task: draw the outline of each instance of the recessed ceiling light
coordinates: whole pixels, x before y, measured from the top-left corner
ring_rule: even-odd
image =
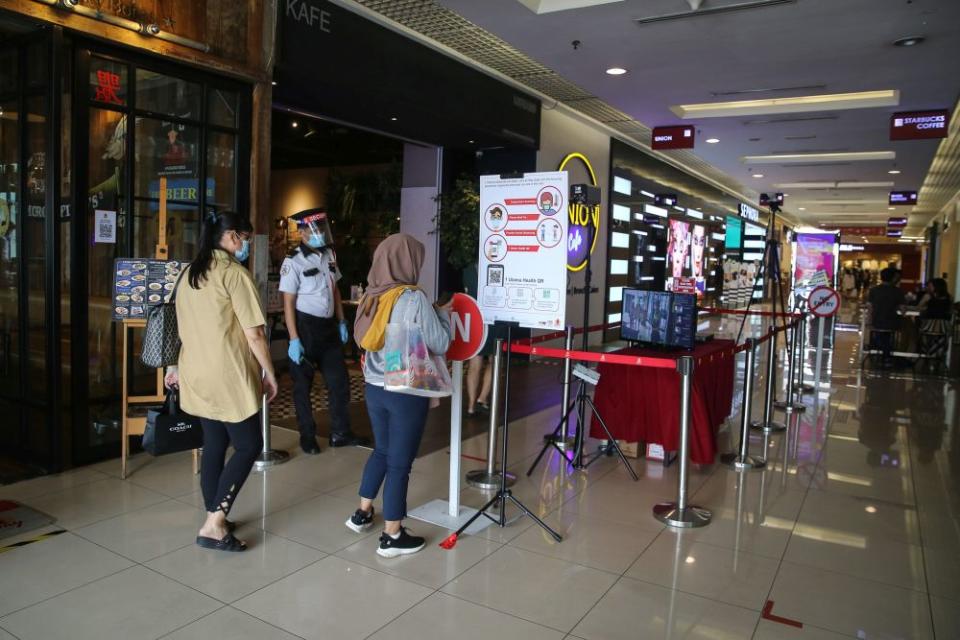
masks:
[[[295,120],[293,121],[291,121],[291,126],[292,128],[296,128],[299,126],[297,121]]]
[[[394,122],[398,120],[398,118],[396,117],[392,117],[391,116],[390,121],[394,121]]]
[[[709,138],[705,140],[706,143],[711,144],[715,144],[719,142],[720,140],[717,138]]]
[[[470,144],[474,144],[475,142],[475,141],[471,139],[472,140],[468,140],[469,145]]]
[[[903,47],[907,47],[914,46],[921,43],[925,41],[925,36],[908,36],[895,40],[893,43],[894,46]]]
[[[277,80],[276,82],[275,80],[271,82],[272,87],[273,86],[277,86]]]
[[[888,171],[889,174],[896,175],[901,173],[901,171],[896,169],[893,169]]]
[[[765,175],[760,173],[759,173],[752,174],[752,177],[755,178],[763,178],[764,176]]]
[[[895,210],[895,207],[888,207],[888,210],[893,211]]]
[[[711,117],[721,117],[816,112],[879,107],[895,106],[900,103],[899,90],[877,90],[860,92],[752,100],[676,105],[670,107],[671,111],[681,118],[687,119]]]
[[[799,211],[806,211],[806,208],[804,207],[799,207]]]
[[[627,73],[627,69],[618,67],[613,67],[605,70],[606,74],[616,76],[623,75]]]

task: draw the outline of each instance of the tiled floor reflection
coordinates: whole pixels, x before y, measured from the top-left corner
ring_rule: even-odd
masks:
[[[412,520],[406,524],[430,540],[423,554],[389,561],[375,555],[377,529],[361,537],[342,525],[355,506],[357,481],[367,453],[361,449],[327,450],[313,458],[295,454],[289,463],[251,477],[237,503],[238,534],[251,544],[247,554],[211,554],[192,545],[203,508],[188,456],[134,460],[131,478],[121,482],[115,462],[0,488],[0,498],[21,500],[56,517],[65,534],[0,553],[0,639],[113,638],[452,638],[634,640],[641,638],[960,639],[960,405],[956,380],[918,375],[909,369],[885,373],[860,369],[856,332],[840,331],[835,353],[824,360],[821,392],[803,396],[807,412],[789,417],[789,431],[769,436],[751,433],[751,452],[768,460],[765,470],[741,474],[719,465],[691,468],[691,501],[713,510],[714,522],[700,530],[667,530],[650,515],[653,503],[674,497],[678,468],[631,459],[641,481],[633,482],[615,459],[602,459],[585,472],[565,471],[555,455],[528,477],[524,474],[558,417],[554,408],[513,423],[509,467],[520,476],[514,494],[566,537],[557,544],[528,519],[462,539],[452,551],[437,547],[448,531]],[[446,496],[449,453],[439,450],[416,462],[411,482],[410,506]],[[481,467],[486,442],[478,437],[464,442],[464,471]],[[736,414],[718,435],[722,452],[736,447]],[[297,435],[277,430],[276,446],[294,448]],[[753,412],[760,417],[764,367],[760,366]],[[463,504],[481,505],[483,493],[464,487]],[[804,355],[805,374],[811,383],[815,366],[813,350]],[[802,627],[763,618],[764,607]],[[763,325],[750,322],[747,333],[763,335]],[[723,320],[724,329],[736,333],[737,324]]]

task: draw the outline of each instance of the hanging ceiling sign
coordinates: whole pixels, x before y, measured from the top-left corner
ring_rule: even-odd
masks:
[[[567,267],[569,271],[579,271],[585,268],[588,256],[592,254],[595,249],[600,228],[601,205],[577,204],[570,202],[567,207],[568,216],[567,239]],[[558,166],[558,171],[569,171],[568,166],[576,159],[586,170],[589,177],[589,184],[595,187],[599,187],[597,176],[588,158],[581,153],[575,152],[567,155]],[[574,179],[568,182],[575,183]]]
[[[890,140],[905,140],[946,138],[948,134],[950,113],[946,108],[937,110],[902,112],[891,115],[890,134]]]
[[[908,217],[890,217],[888,219],[887,226],[895,228],[904,227],[908,224]]]
[[[889,205],[893,206],[900,205],[906,205],[911,206],[917,204],[917,191],[891,191],[889,194]]]
[[[655,150],[688,149],[694,148],[695,136],[695,127],[691,125],[679,125],[671,126],[655,127],[652,132],[651,141],[651,148]]]

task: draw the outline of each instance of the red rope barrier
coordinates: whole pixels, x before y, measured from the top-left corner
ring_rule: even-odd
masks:
[[[676,369],[676,360],[672,358],[660,358],[645,356],[636,356],[613,353],[606,353],[570,350],[557,348],[537,347],[513,343],[510,350],[515,353],[533,355],[550,358],[563,359],[570,359],[579,361],[616,364],[672,369]]]

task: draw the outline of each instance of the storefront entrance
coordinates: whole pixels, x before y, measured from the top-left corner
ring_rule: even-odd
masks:
[[[158,240],[159,180],[167,177],[168,219],[166,242],[171,260],[190,260],[195,252],[202,212],[235,208],[248,211],[249,175],[238,159],[249,157],[250,86],[127,51],[76,39],[59,29],[1,22],[0,31],[4,44],[0,52],[0,415],[0,444],[10,467],[20,473],[43,472],[114,456],[119,453],[122,325],[112,320],[114,260],[120,257],[153,257]],[[133,393],[156,380],[131,354]]]

